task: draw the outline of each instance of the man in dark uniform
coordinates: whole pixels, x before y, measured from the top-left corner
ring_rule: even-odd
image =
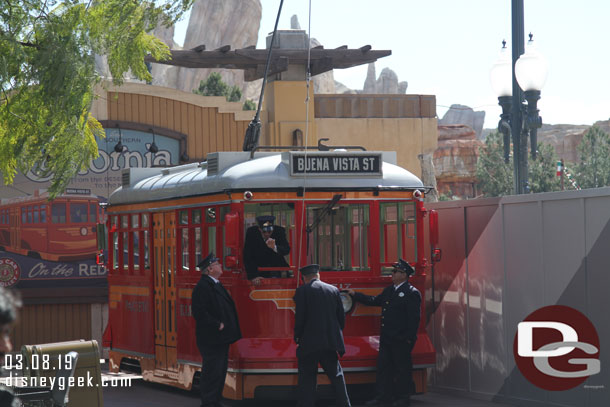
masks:
[[[258,267],[290,267],[284,258],[290,251],[290,247],[286,238],[286,233],[283,227],[274,225],[275,217],[270,215],[256,217],[258,225],[249,227],[246,232],[244,251],[244,262],[246,269],[248,279],[253,281],[254,285],[259,285],[263,277],[281,277],[280,271],[258,271]]]
[[[382,306],[379,353],[377,368],[377,386],[378,396],[365,404],[369,406],[408,406],[410,402],[410,394],[414,393],[415,388],[412,376],[412,365],[411,352],[416,342],[420,316],[421,295],[419,291],[408,282],[408,277],[416,271],[403,259],[393,264],[392,279],[393,284],[386,288],[378,295],[373,297],[349,290],[349,294],[353,296],[355,300],[370,306]]]
[[[340,407],[349,407],[350,403],[341,366],[338,360],[338,355],[342,356],[345,352],[342,330],[345,322],[345,315],[339,291],[336,287],[320,281],[319,265],[313,264],[299,269],[305,283],[296,289],[294,300],[296,305],[295,315],[294,339],[297,344],[298,372],[298,407],[313,407],[315,403],[318,363],[322,366],[335,390],[336,396],[336,405]]]
[[[211,253],[197,265],[202,272],[201,278],[195,287],[192,294],[192,313],[196,323],[196,335],[197,345],[203,360],[200,379],[201,407],[219,407],[228,367],[228,355],[229,345],[242,337],[235,305],[230,295],[218,279],[222,274],[223,270],[213,252]]]

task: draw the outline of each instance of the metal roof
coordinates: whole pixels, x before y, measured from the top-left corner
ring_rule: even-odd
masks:
[[[308,190],[333,189],[410,189],[423,188],[422,182],[413,174],[395,164],[396,152],[339,152],[335,151],[323,152],[315,151],[315,155],[327,154],[336,157],[364,154],[379,154],[381,158],[381,175],[323,175],[319,174],[291,175],[290,163],[291,155],[304,153],[287,152],[281,153],[257,153],[252,159],[249,152],[222,152],[208,154],[208,161],[169,168],[134,168],[123,170],[123,186],[113,192],[109,199],[109,205],[128,204],[218,193],[226,191],[265,190],[296,190],[304,187]]]

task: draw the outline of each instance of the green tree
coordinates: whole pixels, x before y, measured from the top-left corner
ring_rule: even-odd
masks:
[[[241,89],[234,85],[230,89],[227,96],[227,100],[230,102],[239,102],[242,96],[242,92]]]
[[[232,102],[238,102],[242,96],[242,92],[240,88],[236,86],[230,86],[223,81],[219,72],[212,72],[205,81],[201,80],[198,89],[193,90],[193,93],[205,96],[225,96],[227,101]]]
[[[120,84],[125,73],[130,70],[138,78],[149,81],[151,77],[144,62],[144,56],[151,55],[157,59],[169,58],[169,50],[162,41],[147,33],[159,24],[172,25],[191,5],[193,0],[161,0],[153,2],[140,0],[75,0],[53,1],[0,0],[0,169],[5,183],[11,184],[17,171],[26,172],[34,168],[42,175],[51,175],[51,196],[61,193],[69,181],[80,170],[86,167],[98,154],[96,139],[105,136],[101,125],[90,113],[95,85],[101,81],[95,70],[95,55],[107,55],[109,68],[115,84]]]
[[[610,185],[610,136],[598,127],[593,125],[586,133],[577,148],[580,160],[574,169],[574,177],[578,185],[582,188],[593,188],[606,186]]]
[[[509,195],[514,193],[513,178],[513,167],[512,154],[508,163],[504,163],[503,150],[503,142],[501,133],[496,132],[489,135],[485,142],[485,146],[479,150],[476,173],[480,189],[487,197]],[[528,182],[532,193],[556,191],[560,190],[560,181],[556,174],[557,156],[553,147],[545,143],[538,143],[538,151],[536,160],[528,159]]]
[[[552,145],[545,143],[538,143],[538,150],[536,160],[528,159],[528,177],[531,193],[558,191],[560,190],[560,179],[557,175],[557,164],[558,158],[554,148]]]
[[[243,110],[245,111],[252,110],[256,110],[256,103],[250,99],[248,99],[244,102],[243,106]]]
[[[502,136],[499,132],[495,132],[488,135],[485,141],[485,146],[479,149],[479,155],[476,167],[476,175],[479,182],[479,189],[483,192],[485,196],[490,197],[509,195],[513,193],[513,172],[512,155],[508,164],[504,162],[503,151],[503,141]]]
[[[229,92],[229,86],[222,80],[221,75],[217,72],[212,72],[204,82],[204,80],[200,81],[199,89],[193,90],[193,93],[202,95],[203,96],[227,96]]]

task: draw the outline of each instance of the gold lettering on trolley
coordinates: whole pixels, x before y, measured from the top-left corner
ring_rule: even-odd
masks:
[[[114,309],[117,308],[119,302],[121,302],[124,295],[135,296],[149,296],[150,292],[148,287],[138,286],[111,286],[109,290],[109,307]]]
[[[295,304],[293,298],[295,293],[295,289],[278,289],[274,290],[255,290],[250,292],[250,298],[255,301],[271,301],[275,304],[278,309],[288,309],[295,313]]]

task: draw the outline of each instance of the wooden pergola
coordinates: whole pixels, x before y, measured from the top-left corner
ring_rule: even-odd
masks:
[[[391,55],[391,50],[372,50],[370,44],[356,49],[348,49],[346,45],[333,49],[326,49],[322,46],[312,48],[308,54],[308,49],[284,49],[274,48],[271,57],[268,76],[289,70],[288,65],[306,65],[309,57],[311,75],[314,76],[335,69],[342,69],[374,62],[380,58]],[[205,51],[205,45],[201,45],[189,50],[171,50],[171,59],[164,61],[159,61],[149,56],[145,58],[146,62],[157,63],[192,68],[211,68],[240,69],[244,70],[244,81],[252,81],[262,78],[264,74],[267,57],[268,49],[257,49],[253,46],[245,48],[232,50],[228,45],[209,51]]]

